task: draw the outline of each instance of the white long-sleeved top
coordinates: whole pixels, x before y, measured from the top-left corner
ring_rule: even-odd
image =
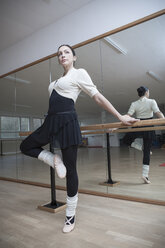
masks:
[[[149,99],[146,97],[141,97],[140,99],[134,102],[132,102],[130,107],[128,111],[128,114],[132,116],[134,113],[136,116],[136,118],[140,119],[151,118],[153,117],[153,113],[159,112],[160,111],[156,102],[154,99]]]
[[[89,75],[85,69],[76,69],[73,67],[74,68],[70,69],[66,75],[61,77],[57,80],[55,81],[50,84],[48,89],[49,91],[50,96],[54,88],[58,94],[59,94],[67,98],[69,98],[73,99],[74,102],[76,102],[77,98],[81,91],[83,91],[89,95],[91,97],[93,97],[98,91],[96,87],[92,81]]]

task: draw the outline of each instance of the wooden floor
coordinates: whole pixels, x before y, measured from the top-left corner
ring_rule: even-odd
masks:
[[[77,221],[75,230],[69,234],[62,234],[62,228],[65,215],[65,210],[57,213],[50,213],[37,209],[38,204],[39,205],[50,201],[50,189],[4,181],[0,181],[0,247],[3,248],[87,248],[148,248],[165,248],[165,207],[154,205],[107,198],[87,195],[83,194],[79,194],[79,200],[77,214]],[[65,201],[66,191],[57,191],[57,201]]]

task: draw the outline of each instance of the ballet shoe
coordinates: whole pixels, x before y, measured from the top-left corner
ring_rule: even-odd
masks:
[[[142,176],[142,178],[144,182],[144,183],[149,184],[151,183],[151,180],[150,182],[148,177],[146,177]]]
[[[54,160],[54,167],[56,170],[58,177],[62,179],[63,178],[65,178],[66,174],[66,168],[60,156],[56,154]]]
[[[134,142],[131,144],[131,147],[137,149],[137,150],[142,151],[142,145],[138,144]]]
[[[63,233],[67,233],[71,232],[74,228],[75,226],[75,222],[74,217],[76,216],[72,216],[70,217],[66,217],[65,222],[63,229]]]

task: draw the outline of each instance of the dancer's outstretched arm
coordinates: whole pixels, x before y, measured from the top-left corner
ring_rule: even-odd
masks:
[[[122,123],[126,125],[130,125],[137,121],[140,121],[137,119],[133,118],[128,115],[121,115],[107,99],[99,92],[100,93],[96,93],[93,97],[93,98],[96,102],[99,105],[104,109],[108,111],[108,112],[112,114],[119,119]]]

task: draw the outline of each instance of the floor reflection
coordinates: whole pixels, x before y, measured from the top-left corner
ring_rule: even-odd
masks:
[[[107,158],[106,149],[102,148],[80,148],[78,152],[78,161],[77,165],[79,177],[79,188],[82,189],[96,191],[106,193],[116,194],[137,197],[156,200],[165,200],[165,166],[159,166],[165,162],[164,149],[153,149],[153,154],[151,158],[150,172],[149,177],[152,183],[148,185],[143,183],[141,178],[142,170],[142,152],[138,151],[133,148],[129,149],[125,147],[117,148],[112,146],[111,151],[111,167],[112,179],[115,181],[119,181],[120,183],[113,187],[101,186],[103,185],[98,184],[107,180]],[[0,156],[0,173],[1,177],[7,177],[36,182],[46,183],[50,183],[50,178],[49,167],[36,159],[25,156],[21,154]],[[56,178],[56,184],[64,187],[66,183],[65,179]]]

